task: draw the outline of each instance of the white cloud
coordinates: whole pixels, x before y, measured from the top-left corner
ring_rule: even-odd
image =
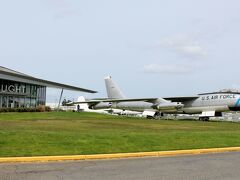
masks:
[[[192,72],[192,71],[191,67],[184,65],[167,64],[159,65],[161,64],[149,64],[144,66],[144,72],[149,73],[156,73],[173,74],[183,74],[187,73]]]
[[[190,37],[186,36],[178,36],[176,37],[170,38],[166,38],[162,41],[160,43],[161,46],[169,49],[174,51],[179,54],[185,57],[187,57],[191,59],[202,58],[204,58],[206,55],[207,54],[205,49],[202,47],[198,41]]]

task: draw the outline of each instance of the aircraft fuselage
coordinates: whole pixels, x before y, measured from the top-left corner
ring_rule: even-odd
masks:
[[[240,94],[236,93],[212,93],[208,94],[202,94],[198,96],[200,97],[194,100],[191,100],[183,102],[184,106],[182,110],[185,113],[192,114],[197,113],[201,113],[204,111],[213,111],[217,112],[234,111],[240,110]]]
[[[193,114],[197,114],[208,111],[222,112],[231,111],[240,111],[240,94],[238,93],[210,93],[208,94],[200,94],[198,98],[192,100],[188,100],[182,101],[180,102],[184,105],[183,106],[182,108],[168,108],[168,107],[160,109],[153,108],[153,103],[140,101],[124,102],[120,102],[104,103],[100,104],[93,109],[96,109],[104,107],[136,111],[160,111],[164,113],[180,113]]]

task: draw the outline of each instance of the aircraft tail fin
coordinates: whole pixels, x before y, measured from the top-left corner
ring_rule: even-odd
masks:
[[[120,89],[116,83],[112,80],[111,76],[109,76],[105,78],[105,83],[107,92],[108,98],[113,99],[122,99],[126,98],[125,96]]]
[[[89,110],[88,104],[86,103],[80,103],[79,105],[81,110],[83,110],[84,111]],[[82,102],[86,101],[85,97],[83,96],[79,96],[77,100],[78,102]],[[76,108],[77,110],[77,106],[76,104]]]

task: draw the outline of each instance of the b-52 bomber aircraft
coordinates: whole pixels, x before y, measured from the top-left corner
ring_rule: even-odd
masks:
[[[71,104],[87,103],[90,109],[99,109],[112,108],[119,109],[136,111],[143,112],[143,115],[150,116],[163,115],[164,113],[169,114],[199,114],[199,119],[204,121],[208,121],[210,117],[222,116],[222,112],[233,111],[240,111],[240,92],[229,90],[224,90],[217,92],[199,94],[195,96],[179,97],[152,98],[142,98],[132,99],[126,98],[122,92],[118,87],[116,83],[112,80],[111,76],[105,78],[105,83],[107,91],[108,97],[107,99],[101,99],[91,100],[83,102],[72,102]]]

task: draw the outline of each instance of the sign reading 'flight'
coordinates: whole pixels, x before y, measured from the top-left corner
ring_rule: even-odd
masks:
[[[17,86],[19,85],[6,85],[0,84],[0,92],[3,93],[25,93],[25,91],[26,87],[23,85]]]

